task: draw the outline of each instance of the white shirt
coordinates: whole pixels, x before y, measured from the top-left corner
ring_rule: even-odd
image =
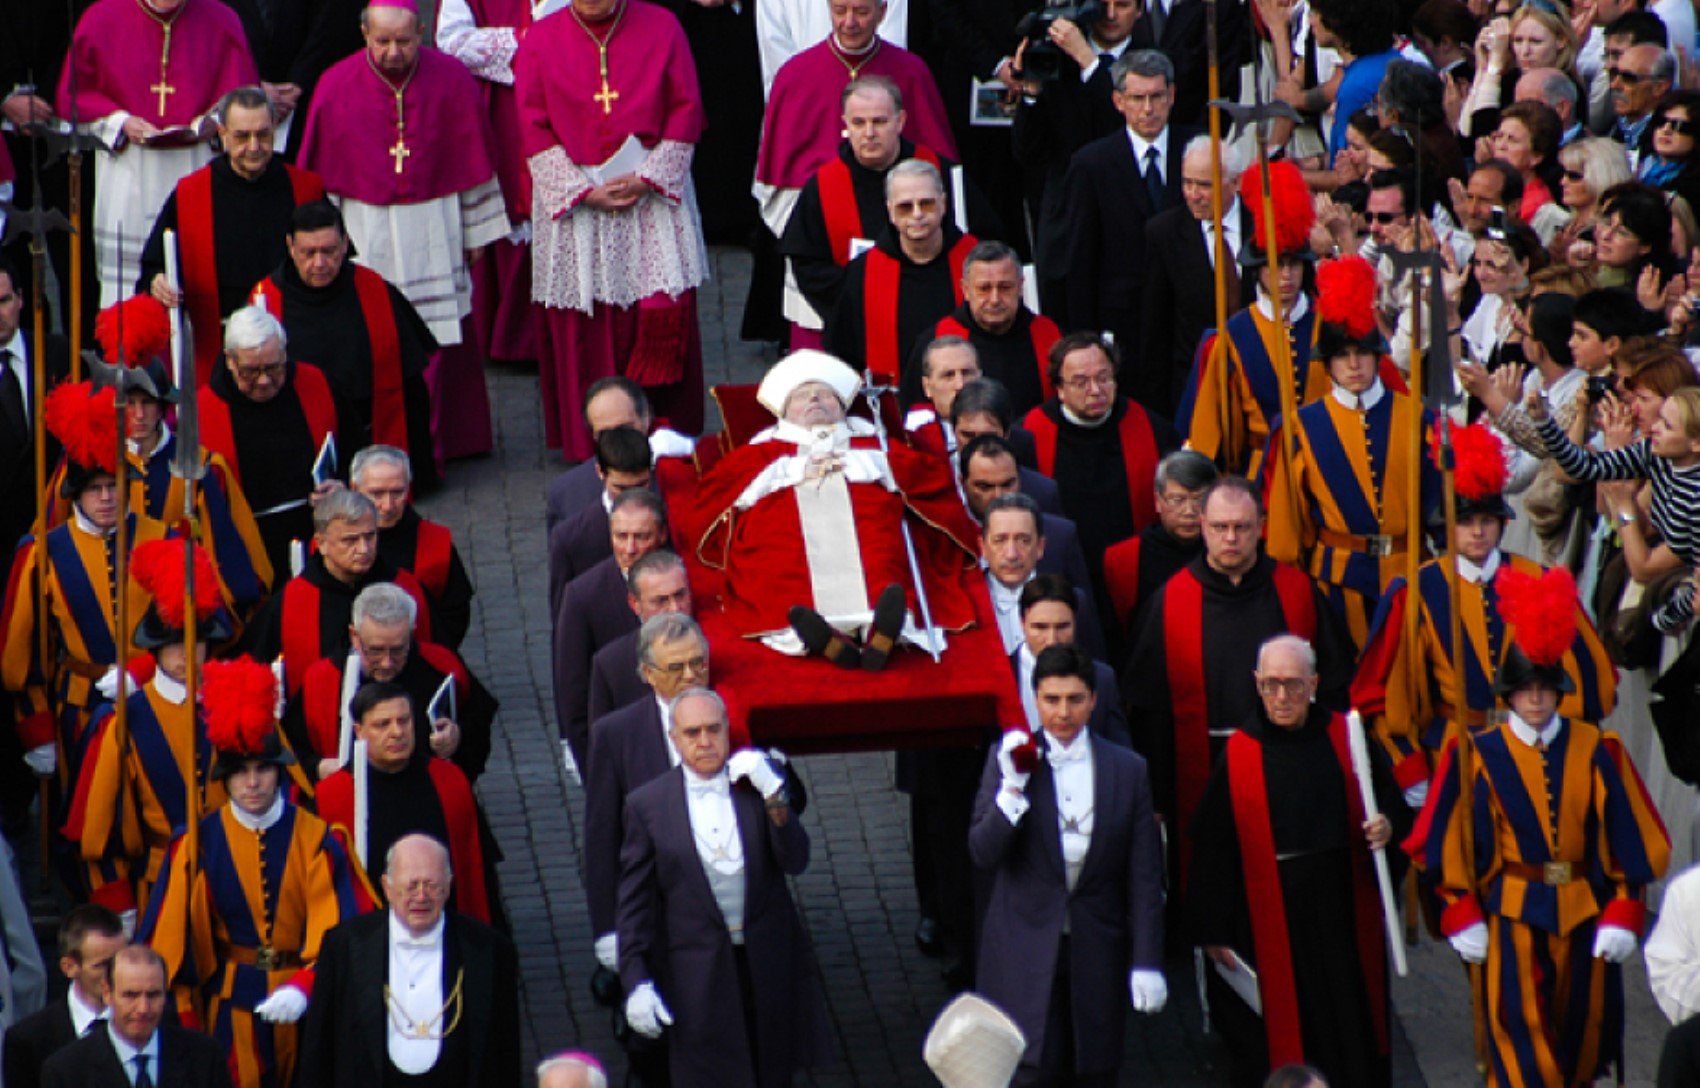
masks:
[[[137,1048],[119,1035],[108,1018],[107,1023],[108,1035],[119,1061],[133,1085],[139,1072],[134,1060],[138,1054],[147,1056],[146,1067],[150,1078],[156,1086],[161,1082],[160,1053],[159,1034],[157,1029],[142,1048]]]
[[[698,853],[704,864],[727,874],[741,871],[743,864],[742,845],[730,796],[730,777],[724,768],[716,775],[705,779],[688,767],[684,769],[686,788],[687,810]]]
[[[1550,747],[1556,740],[1564,727],[1565,719],[1555,714],[1545,727],[1538,730],[1512,711],[1508,716],[1508,723],[1513,734],[1523,743],[1531,747]]]
[[[1485,584],[1493,578],[1499,568],[1501,560],[1501,554],[1497,549],[1490,553],[1486,561],[1480,566],[1460,554],[1456,558],[1460,574],[1468,583],[1479,585]]]
[[[656,699],[659,711],[662,735],[665,749],[671,766],[675,767],[680,765],[681,757],[676,748],[670,734],[671,722],[671,715],[669,703],[657,694]]]
[[[1337,403],[1351,410],[1371,410],[1380,402],[1387,392],[1378,377],[1370,388],[1362,394],[1352,394],[1337,384],[1331,387],[1331,394]]]
[[[166,703],[176,706],[182,706],[187,696],[187,690],[185,685],[173,679],[161,670],[156,669],[155,673],[150,683],[156,694]]]
[[[233,817],[239,825],[250,831],[258,833],[268,830],[275,825],[283,813],[284,799],[281,790],[274,798],[273,802],[266,812],[258,815],[252,815],[232,801],[230,807]]]
[[[1300,293],[1288,314],[1287,319],[1290,324],[1297,324],[1309,311],[1310,305],[1306,294]],[[1273,320],[1273,305],[1267,293],[1260,282],[1258,288],[1257,309],[1260,315],[1267,319]]]
[[[67,1003],[75,1035],[80,1037],[87,1033],[91,1025],[107,1020],[107,1014],[104,1008],[96,1009],[84,1003],[76,986],[71,986],[67,992]]]
[[[1237,261],[1242,241],[1240,234],[1240,203],[1237,195],[1223,210],[1222,218],[1224,239],[1230,261]],[[1216,260],[1216,252],[1213,235],[1213,221],[1208,218],[1200,221],[1200,225],[1210,266],[1214,269]]]
[[[1155,140],[1147,141],[1130,128],[1127,131],[1139,174],[1144,177],[1148,168],[1147,158],[1149,150],[1156,149],[1156,164],[1159,179],[1166,183],[1169,129],[1166,125]]]
[[[1070,891],[1075,888],[1090,844],[1094,817],[1094,799],[1095,780],[1089,730],[1083,728],[1068,746],[1064,746],[1053,736],[1046,732],[1047,759],[1051,765],[1066,883]]]
[[[1656,924],[1645,945],[1645,955],[1650,988],[1666,1016],[1675,1024],[1700,1013],[1700,867],[1688,869],[1667,883]]]
[[[1012,588],[1005,585],[988,570],[987,581],[1006,656],[1024,643],[1019,606],[1019,598],[1026,581]]]
[[[1037,659],[1024,639],[1017,652],[1018,686],[1029,733],[1035,734],[1040,730],[1040,724],[1036,702],[1036,697],[1032,687],[1032,672]]]
[[[426,933],[416,938],[391,910],[389,916],[389,949],[388,982],[391,999],[386,1015],[386,1040],[388,1057],[398,1070],[409,1075],[419,1075],[431,1069],[440,1056],[441,1040],[435,1037],[421,1038],[408,1029],[423,1025],[431,1037],[440,1034],[450,1014],[444,1009],[443,976],[443,939],[445,924],[443,917]]]
[[[20,328],[6,344],[0,344],[0,351],[11,352],[7,365],[18,379],[25,420],[29,420],[33,405],[30,393],[31,385],[28,355],[25,341]]]

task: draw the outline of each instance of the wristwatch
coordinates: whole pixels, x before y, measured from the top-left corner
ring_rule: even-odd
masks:
[[[1627,526],[1637,521],[1637,516],[1633,513],[1625,511],[1620,511],[1615,516],[1615,520],[1619,526]]]

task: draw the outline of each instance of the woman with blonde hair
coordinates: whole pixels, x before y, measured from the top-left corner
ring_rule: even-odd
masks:
[[[1622,145],[1610,139],[1590,136],[1563,146],[1557,156],[1561,170],[1559,201],[1570,213],[1570,220],[1553,239],[1548,251],[1555,263],[1569,263],[1571,247],[1580,240],[1592,241],[1602,194],[1614,186],[1633,179]]]
[[[1527,0],[1513,14],[1492,19],[1479,33],[1475,47],[1477,73],[1463,107],[1460,122],[1460,135],[1476,138],[1492,135],[1497,127],[1499,110],[1514,101],[1514,89],[1522,74],[1538,68],[1555,68],[1567,73],[1581,89],[1574,67],[1578,43],[1567,16],[1550,0]]]

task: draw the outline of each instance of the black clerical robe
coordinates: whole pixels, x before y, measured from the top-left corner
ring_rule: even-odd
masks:
[[[1141,629],[1145,606],[1175,573],[1203,554],[1202,535],[1186,541],[1175,537],[1158,521],[1147,526],[1137,535],[1113,545],[1103,555],[1104,578],[1111,605],[1107,634],[1113,641],[1117,636],[1112,632],[1119,630],[1121,639],[1133,640]]]
[[[961,234],[948,221],[944,227],[944,249],[927,264],[916,264],[903,253],[893,229],[888,224],[876,240],[874,248],[856,258],[845,270],[844,284],[833,312],[825,316],[824,347],[854,368],[895,376],[900,372],[904,356],[917,337],[961,303],[963,261],[975,243],[974,236]]]
[[[364,267],[347,260],[332,283],[319,289],[303,283],[292,262],[285,260],[254,288],[287,329],[290,353],[317,366],[353,408],[365,431],[364,441],[395,445],[410,451],[416,490],[427,490],[438,482],[430,430],[430,402],[423,372],[438,345],[416,310],[395,287]],[[379,299],[388,296],[387,313]]]
[[[203,385],[222,358],[222,319],[251,302],[253,284],[287,258],[286,235],[296,206],[326,197],[323,184],[316,174],[289,166],[275,155],[256,179],[246,179],[233,170],[228,156],[220,156],[181,180],[167,199],[142,250],[136,293],[147,293],[155,276],[166,271],[164,233],[175,231],[185,308],[193,327],[198,383]]]
[[[1047,373],[1049,350],[1062,336],[1056,323],[1021,306],[1012,327],[1002,333],[992,333],[976,322],[965,302],[921,334],[911,346],[902,374],[900,392],[906,406],[921,402],[921,364],[927,347],[935,338],[952,335],[966,338],[973,345],[982,376],[997,380],[1009,391],[1014,412],[1019,418],[1038,406],[1052,395]]]
[[[471,601],[475,591],[448,528],[420,516],[411,504],[405,508],[400,520],[395,526],[379,531],[378,555],[398,569],[410,572],[420,583],[431,603],[435,641],[451,649],[458,649],[470,625]]]
[[[1150,761],[1156,807],[1172,830],[1187,827],[1201,799],[1210,771],[1233,724],[1251,719],[1259,703],[1252,678],[1259,646],[1271,636],[1289,632],[1309,640],[1317,653],[1321,682],[1318,698],[1323,706],[1342,707],[1351,677],[1353,656],[1349,639],[1308,574],[1260,555],[1253,567],[1236,582],[1217,571],[1201,556],[1172,577],[1153,599],[1123,676],[1134,745]],[[1186,842],[1180,839],[1171,854],[1172,887],[1181,887],[1186,871]]]
[[[305,128],[305,120],[318,79],[329,65],[362,47],[357,10],[335,0],[222,0],[239,15],[260,79],[270,83],[292,83],[302,89],[286,141],[279,140],[277,151],[292,160]]]
[[[309,555],[300,575],[290,579],[263,607],[241,637],[240,650],[265,663],[281,656],[285,661],[285,689],[292,697],[300,688],[311,665],[322,658],[343,659],[350,649],[349,629],[355,597],[369,585],[394,582],[416,600],[419,609],[414,634],[417,641],[431,641],[433,628],[426,596],[414,577],[377,557],[368,572],[351,584],[330,575],[320,554]]]
[[[1217,765],[1191,827],[1193,871],[1187,891],[1188,916],[1198,945],[1226,945],[1259,972],[1266,1017],[1260,1018],[1209,971],[1210,1007],[1232,1054],[1234,1083],[1261,1083],[1272,1065],[1301,1061],[1317,1067],[1332,1084],[1383,1085],[1390,1083],[1386,941],[1371,857],[1361,827],[1364,816],[1360,787],[1350,768],[1345,718],[1317,705],[1303,724],[1291,729],[1273,725],[1260,711],[1244,724]],[[1372,775],[1378,807],[1393,823],[1393,843],[1407,832],[1411,818],[1384,758],[1372,749]]]

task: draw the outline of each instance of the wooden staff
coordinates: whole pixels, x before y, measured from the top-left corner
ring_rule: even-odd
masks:
[[[1223,188],[1221,115],[1215,104],[1220,99],[1220,62],[1217,32],[1217,0],[1206,0],[1206,37],[1208,68],[1208,121],[1211,144],[1214,316],[1217,344],[1220,348],[1220,361],[1211,376],[1217,387],[1218,432],[1225,446],[1231,423],[1229,400],[1230,381],[1226,268],[1226,261],[1231,259],[1223,234],[1224,193]]]

